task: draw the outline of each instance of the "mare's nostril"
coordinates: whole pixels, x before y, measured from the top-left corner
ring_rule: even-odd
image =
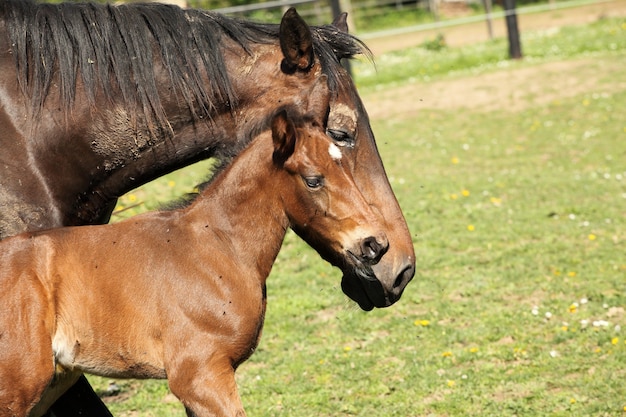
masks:
[[[415,273],[415,269],[413,265],[408,265],[397,277],[393,285],[394,290],[395,289],[400,287],[402,289],[410,282],[413,277]]]

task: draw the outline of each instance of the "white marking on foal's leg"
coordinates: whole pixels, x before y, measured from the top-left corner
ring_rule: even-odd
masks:
[[[52,347],[56,363],[61,365],[71,370],[74,367],[76,351],[76,345],[78,342],[73,343],[68,336],[61,331],[57,331],[53,338],[52,343]]]
[[[333,160],[337,161],[341,160],[342,156],[342,154],[340,148],[333,143],[330,143],[328,151],[330,155]]]

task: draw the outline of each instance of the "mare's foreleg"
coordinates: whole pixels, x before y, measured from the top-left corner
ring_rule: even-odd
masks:
[[[168,378],[170,389],[183,403],[189,417],[242,417],[246,416],[236,385],[234,369],[228,360],[212,361],[207,365],[189,357],[187,360],[181,360],[179,368],[168,373]]]

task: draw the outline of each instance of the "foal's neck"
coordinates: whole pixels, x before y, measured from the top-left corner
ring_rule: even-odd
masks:
[[[226,168],[216,177],[187,210],[184,215],[186,223],[190,224],[195,230],[202,233],[209,231],[218,242],[214,247],[207,246],[209,250],[226,252],[226,255],[234,257],[241,266],[258,270],[263,279],[268,276],[290,223],[281,203],[279,194],[281,174],[272,161],[273,146],[271,132],[267,132],[254,139],[250,145]]]

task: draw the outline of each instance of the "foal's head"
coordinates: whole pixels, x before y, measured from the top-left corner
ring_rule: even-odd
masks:
[[[275,114],[271,124],[274,147],[273,162],[282,176],[280,192],[292,229],[325,258],[343,270],[350,269],[352,274],[363,275],[360,271],[366,270],[378,262],[388,249],[388,240],[374,213],[354,181],[349,165],[344,158],[343,152],[326,133],[325,127],[328,119],[330,94],[324,77],[312,89],[304,111],[300,110],[298,115],[291,114],[287,109]]]

